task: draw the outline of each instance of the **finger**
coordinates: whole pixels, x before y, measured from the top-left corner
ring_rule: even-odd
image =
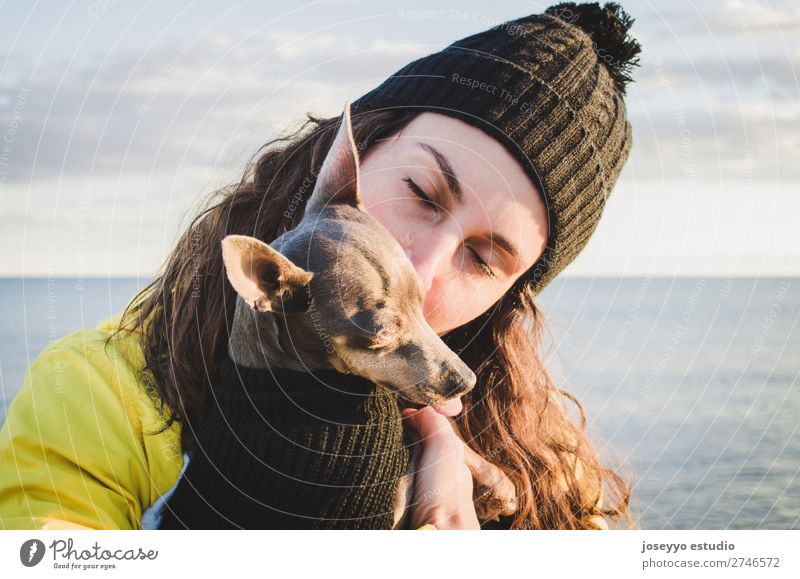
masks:
[[[443,427],[449,425],[447,419],[436,412],[429,406],[418,409],[405,409],[402,414],[405,423],[415,431],[419,435],[424,438],[436,436]]]
[[[448,419],[430,407],[426,407],[407,414],[404,418],[404,422],[417,434],[426,449],[437,447],[443,449],[458,449],[462,451],[463,444],[454,431]]]

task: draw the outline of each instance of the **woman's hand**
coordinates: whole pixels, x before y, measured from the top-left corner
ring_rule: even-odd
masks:
[[[412,528],[416,529],[427,523],[435,525],[437,529],[480,529],[472,498],[473,484],[471,473],[465,463],[463,442],[455,433],[447,417],[428,406],[421,409],[405,408],[402,413],[405,425],[411,429],[422,448],[422,454],[415,477],[411,519]]]

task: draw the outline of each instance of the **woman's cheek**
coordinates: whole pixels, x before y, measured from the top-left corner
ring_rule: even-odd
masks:
[[[465,324],[480,316],[496,301],[490,288],[478,286],[477,292],[475,284],[466,282],[458,283],[453,279],[447,286],[439,286],[434,297],[435,301],[431,301],[431,319],[429,323],[440,335]]]
[[[376,189],[371,181],[363,180],[362,185],[362,199],[368,213],[374,217],[396,237],[399,232],[403,231],[406,224],[410,204],[401,196],[401,192],[391,188],[386,188],[385,183],[381,189]]]
[[[461,325],[464,318],[464,301],[460,296],[459,289],[446,282],[439,283],[435,282],[425,297],[423,312],[428,323],[437,334],[443,334]]]
[[[386,228],[394,236],[396,236],[397,224],[396,225],[397,217],[392,208],[393,202],[380,199],[377,199],[370,195],[368,196],[364,195],[363,200],[366,211]]]

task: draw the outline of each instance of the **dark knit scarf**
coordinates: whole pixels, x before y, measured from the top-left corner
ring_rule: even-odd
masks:
[[[403,430],[395,394],[366,380],[350,374],[346,375],[331,370],[302,373],[280,369],[256,369],[237,366],[227,357],[221,362],[210,413],[197,434],[200,445],[164,507],[160,528],[221,529],[390,529],[393,521],[393,510],[398,481],[407,468],[409,455],[403,440]]]

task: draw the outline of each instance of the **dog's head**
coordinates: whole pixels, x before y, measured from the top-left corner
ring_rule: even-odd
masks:
[[[451,351],[425,321],[422,310],[423,292],[413,266],[403,250],[386,228],[364,210],[359,191],[359,162],[351,128],[349,105],[346,105],[336,137],[317,177],[315,188],[307,203],[303,217],[298,226],[268,245],[252,237],[232,235],[222,241],[223,255],[228,278],[244,303],[259,316],[278,316],[282,348],[298,359],[312,361],[318,366],[322,360],[330,367],[355,374],[394,390],[408,401],[437,406],[470,390],[476,382],[476,376],[457,355]]]

